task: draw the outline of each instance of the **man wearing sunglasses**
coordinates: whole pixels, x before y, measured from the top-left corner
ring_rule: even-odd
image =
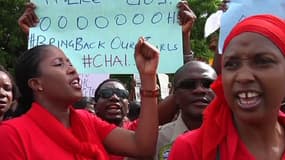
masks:
[[[123,127],[124,123],[124,118],[125,120],[129,110],[128,105],[129,101],[128,100],[129,93],[126,89],[122,82],[116,79],[108,79],[104,81],[97,87],[97,88],[95,92],[95,111],[96,115],[100,117],[102,119],[117,126]]]
[[[180,109],[180,113],[178,117],[175,121],[168,123],[162,126],[159,131],[159,135],[157,145],[157,149],[156,154],[154,159],[167,159],[172,145],[177,136],[187,131],[199,128],[202,123],[202,114],[207,105],[212,101],[214,97],[214,93],[210,87],[211,83],[218,77],[214,69],[206,63],[198,61],[190,61],[178,69],[175,74],[173,82],[174,86],[174,91],[173,96],[175,100],[176,104]]]
[[[120,127],[131,130],[135,130],[136,129],[138,124],[137,121],[132,122],[128,120],[127,115],[129,111],[129,99],[128,101],[129,93],[127,89],[126,89],[124,85],[120,80],[116,79],[108,79],[100,83],[95,92],[94,99],[96,104],[95,105],[95,112],[97,116],[106,121]],[[110,160],[123,160],[124,158],[125,157],[110,154],[109,156]]]

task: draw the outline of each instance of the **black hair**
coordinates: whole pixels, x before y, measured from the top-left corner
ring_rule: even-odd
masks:
[[[47,48],[51,47],[51,45],[39,45],[24,52],[17,60],[16,66],[15,69],[15,75],[16,83],[18,86],[22,96],[19,100],[19,105],[18,110],[19,114],[20,114],[24,113],[30,109],[31,105],[34,100],[33,90],[29,87],[28,83],[29,79],[40,76],[39,66],[44,56],[43,54],[47,52]]]
[[[16,102],[19,98],[21,95],[17,86],[15,82],[14,78],[10,73],[9,71],[5,69],[6,68],[1,65],[0,66],[0,71],[5,73],[9,78],[12,84],[12,100],[14,101],[12,104],[8,110],[4,114],[4,118],[2,119],[6,120],[8,118],[15,117],[15,109],[17,109],[17,105],[13,106],[14,102],[16,103],[14,104],[17,104],[17,102]]]
[[[98,95],[101,88],[105,83],[110,82],[117,82],[121,84],[125,87],[125,85],[118,79],[110,78],[105,80],[99,84],[95,91],[94,98],[95,102],[97,102],[99,98],[99,95]]]
[[[73,106],[77,109],[85,109],[88,104],[94,104],[94,98],[92,97],[83,97],[78,101],[73,104]]]
[[[137,101],[130,101],[129,104],[129,112],[127,116],[131,121],[132,121],[136,120],[139,116],[141,107],[141,103]]]
[[[14,78],[10,73],[9,71],[4,68],[4,66],[0,65],[0,71],[4,72],[9,78],[12,84],[12,91],[13,99],[11,100],[15,100],[19,98],[20,97],[20,93],[16,84]]]

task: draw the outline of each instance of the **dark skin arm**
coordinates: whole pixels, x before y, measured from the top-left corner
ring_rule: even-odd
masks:
[[[185,63],[191,60],[191,56],[186,56],[189,55],[190,55],[192,49],[191,48],[190,41],[191,31],[194,23],[196,19],[196,15],[195,14],[190,8],[187,1],[180,1],[177,6],[179,10],[178,15],[178,17],[180,25],[182,25],[182,29],[183,45],[183,55],[186,55],[184,60],[184,64]]]
[[[39,23],[39,20],[37,16],[34,11],[35,11],[36,7],[34,4],[29,2],[28,4],[27,2],[25,6],[26,8],[24,12],[18,20],[18,24],[19,26],[26,35],[30,34],[29,33],[29,28],[34,27]]]
[[[127,156],[142,157],[148,157],[152,156],[155,152],[156,143],[158,134],[158,118],[157,101],[157,97],[153,97],[141,96],[141,109],[139,117],[140,122],[135,132],[125,129],[118,127],[109,134],[104,141],[104,145],[110,153]],[[135,59],[138,70],[140,75],[141,83],[141,88],[144,90],[155,90],[157,82],[156,77],[157,70],[159,57],[159,53],[158,49],[148,43],[141,37],[135,47]]]
[[[173,94],[171,94],[168,96],[160,102],[158,106],[159,120],[159,125],[162,125],[172,121],[175,115],[178,113],[179,109],[176,105],[175,99]]]

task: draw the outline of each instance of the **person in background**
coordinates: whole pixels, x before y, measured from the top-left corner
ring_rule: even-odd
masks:
[[[128,121],[127,115],[129,111],[129,103],[128,96],[129,98],[129,93],[128,91],[120,80],[114,79],[107,79],[99,84],[95,91],[94,99],[95,103],[95,112],[97,116],[106,121],[117,126],[129,129],[128,125],[129,119]]]
[[[129,104],[129,112],[127,116],[130,121],[136,121],[134,120],[138,119],[140,111],[141,106],[140,102],[136,101],[130,101]]]
[[[107,122],[126,129],[134,131],[138,128],[138,122],[142,121],[137,119],[133,121],[132,120],[131,122],[127,116],[129,112],[129,106],[130,102],[128,98],[129,98],[129,93],[125,86],[120,80],[116,79],[107,79],[99,84],[95,91],[94,97],[95,103],[95,112],[98,117]],[[109,154],[109,156],[110,160],[122,160],[127,157],[114,154]],[[159,115],[164,113],[159,111]],[[159,96],[159,92],[157,92],[157,96]]]
[[[0,121],[1,121],[12,118],[13,117],[13,113],[17,106],[17,97],[18,99],[20,95],[17,87],[11,74],[1,65],[0,66]]]
[[[183,48],[183,60],[184,64],[194,59],[194,53],[191,48],[190,42],[191,32],[192,28],[197,17],[196,16],[189,6],[188,2],[186,0],[182,0],[177,4],[178,10],[179,8],[178,17],[180,25],[182,25]],[[159,102],[159,107],[158,105],[159,113],[159,124],[162,125],[166,123],[170,122],[175,119],[178,112],[179,112],[179,108],[176,105],[175,99],[173,95],[174,94],[171,94]],[[172,93],[172,89],[170,89],[170,93]],[[134,92],[131,89],[131,93]]]
[[[92,97],[81,97],[83,98],[73,104],[73,106],[77,109],[84,109],[90,112],[90,113],[94,113],[95,115],[94,103],[95,105],[94,98]]]
[[[214,93],[210,86],[217,77],[215,70],[209,65],[203,62],[197,61],[190,61],[185,64],[178,69],[174,75],[174,79],[173,81],[174,87],[174,91],[173,95],[175,99],[176,105],[180,108],[180,113],[178,117],[175,121],[168,123],[160,127],[159,132],[156,154],[157,155],[153,158],[157,160],[167,159],[172,145],[177,136],[186,132],[189,130],[193,130],[199,128],[202,123],[202,114],[204,110],[214,98]]]
[[[213,160],[217,159],[226,160],[268,160],[266,159],[275,160],[285,159],[285,129],[285,115],[279,110],[285,96],[285,40],[285,21],[278,17],[266,14],[262,14],[245,18],[234,27],[226,38],[224,45],[222,59],[222,69],[221,76],[211,85],[216,94],[215,98],[205,111],[203,123],[199,129],[192,131],[178,137],[175,142],[170,153],[170,160],[186,160],[190,159],[195,160]]]
[[[142,83],[141,90],[142,98],[140,120],[142,123],[139,124],[135,132],[107,123],[101,120],[95,115],[83,110],[75,110],[72,105],[82,98],[82,94],[79,76],[69,60],[61,50],[54,46],[48,45],[43,45],[35,47],[22,54],[17,63],[16,68],[16,81],[27,105],[30,104],[30,107],[24,115],[4,122],[0,126],[0,138],[1,144],[5,147],[0,150],[1,159],[9,160],[28,159],[26,160],[49,159],[90,159],[104,160],[109,158],[107,152],[123,156],[142,157],[148,157],[154,155],[158,129],[158,121],[156,89],[156,76],[159,58],[159,51],[144,39],[140,38],[137,43],[135,49],[135,61]]]

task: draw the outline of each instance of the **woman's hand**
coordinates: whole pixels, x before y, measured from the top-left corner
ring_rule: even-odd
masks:
[[[159,61],[159,50],[145,40],[144,38],[140,37],[135,47],[135,57],[136,65],[140,74],[143,75],[154,75],[157,73],[157,69]]]

